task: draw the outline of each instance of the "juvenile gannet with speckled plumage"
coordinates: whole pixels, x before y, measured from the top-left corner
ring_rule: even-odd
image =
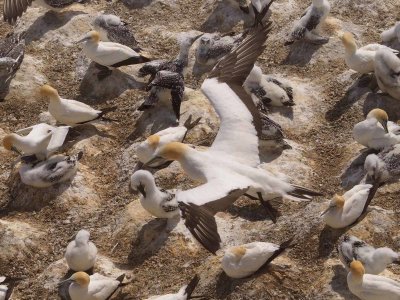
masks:
[[[398,51],[390,48],[386,46],[379,44],[371,44],[358,48],[354,38],[353,34],[349,32],[344,32],[340,37],[345,48],[345,60],[346,64],[349,68],[362,74],[366,73],[373,72],[375,67],[375,55],[378,50],[385,49],[394,53],[398,53]]]
[[[125,278],[125,274],[122,275],[115,279],[109,278],[97,273],[89,276],[86,272],[75,272],[71,277],[66,280],[59,283],[59,285],[70,282],[69,289],[68,289],[71,300],[107,300],[111,298],[120,287],[124,285],[122,282]]]
[[[399,253],[398,253],[387,247],[375,248],[354,236],[345,235],[341,240],[338,245],[339,257],[346,269],[349,269],[350,263],[355,259],[359,260],[363,264],[366,273],[371,274],[378,274],[384,271],[388,265],[394,263],[399,264],[400,260]]]
[[[105,113],[115,110],[115,106],[102,111],[94,109],[90,106],[81,102],[75,100],[65,99],[60,97],[57,90],[52,87],[48,85],[43,85],[40,89],[41,95],[45,97],[49,100],[49,104],[48,109],[49,113],[59,122],[73,127],[77,125],[82,124],[93,121],[97,119],[102,118]]]
[[[292,147],[286,142],[282,127],[260,111],[261,124],[262,123],[260,136],[259,137],[261,144],[268,147],[268,148],[285,150],[288,149],[292,149]]]
[[[390,42],[391,40],[398,39],[396,40],[400,41],[400,22],[396,22],[396,24],[392,27],[390,29],[386,30],[381,33],[381,38],[383,42]]]
[[[370,178],[375,182],[382,183],[389,182],[393,182],[397,181],[400,177],[400,144],[396,144],[383,150],[383,151],[378,154],[372,154],[368,155],[366,159],[364,164],[364,168]]]
[[[188,285],[184,286],[180,289],[178,293],[174,294],[168,294],[160,296],[153,296],[149,298],[145,299],[148,300],[187,300],[197,298],[199,297],[193,297],[191,296],[198,284],[200,280],[199,276],[195,275]]]
[[[93,19],[92,25],[97,32],[99,33],[101,41],[118,43],[129,47],[135,51],[139,53],[141,49],[138,44],[138,43],[133,34],[127,25],[127,23],[121,20],[118,16],[110,14],[102,14]]]
[[[226,250],[221,262],[222,268],[227,275],[232,278],[242,278],[250,276],[273,261],[277,257],[284,252],[287,248],[291,246],[292,240],[288,240],[280,245],[264,242],[254,242],[237,246],[231,247]]]
[[[12,150],[24,156],[28,156],[35,155],[37,160],[44,160],[50,156],[62,146],[68,133],[70,126],[63,126],[57,127],[49,125],[45,123],[41,123],[27,128],[21,129],[11,134],[6,135],[3,139],[3,145],[6,150]]]
[[[400,100],[400,59],[395,54],[390,51],[385,49],[377,51],[375,58],[375,75],[377,79],[378,85],[382,92],[386,93],[398,100]]]
[[[359,260],[355,260],[350,263],[350,271],[347,276],[347,283],[350,291],[362,300],[396,300],[400,299],[400,283],[389,278],[377,275],[365,274],[365,270],[363,265]]]
[[[293,43],[297,40],[302,40],[304,39],[310,42],[318,44],[327,43],[329,40],[329,38],[323,37],[317,34],[321,26],[325,21],[330,11],[330,3],[326,0],[312,0],[312,4],[306,10],[299,21],[297,21],[291,33],[291,38],[284,44],[288,45]]]
[[[255,65],[243,85],[246,92],[250,95],[258,107],[258,103],[261,102],[260,104],[266,106],[291,106],[295,105],[293,98],[293,88],[283,83],[278,80],[270,78],[265,78],[260,67],[256,66]]]
[[[101,70],[98,74],[98,79],[101,80],[112,74],[112,69],[123,66],[143,63],[151,60],[148,56],[143,53],[138,53],[127,46],[117,43],[100,41],[100,34],[96,31],[91,31],[85,35],[78,43],[82,43],[83,47],[83,52],[92,60],[98,64]]]
[[[46,160],[34,165],[30,164],[24,164],[20,167],[19,172],[21,180],[24,184],[39,188],[44,188],[49,187],[55,184],[69,180],[74,176],[78,167],[78,160],[81,158],[82,154],[81,151],[78,155],[70,156],[59,155],[53,156]]]
[[[179,142],[169,143],[158,150],[149,164],[160,159],[177,160],[190,178],[203,183],[203,185],[176,195],[178,201],[192,202],[201,205],[211,202],[222,203],[217,200],[227,198],[232,192],[236,192],[240,195],[247,194],[254,198],[259,199],[263,205],[268,205],[267,199],[288,195],[303,199],[308,199],[320,194],[301,187],[295,186],[278,178],[267,171],[258,167],[260,163],[258,144],[258,133],[261,129],[259,114],[251,98],[245,91],[242,86],[246,78],[252,69],[257,58],[263,51],[270,27],[266,26],[250,33],[238,47],[218,62],[209,76],[202,85],[201,89],[213,106],[221,121],[218,133],[211,147],[206,151],[199,151]],[[275,220],[275,215],[271,213],[271,218]]]
[[[384,110],[380,109],[372,109],[368,114],[365,120],[358,123],[354,126],[353,131],[353,136],[356,141],[361,144],[369,148],[380,150],[400,142],[400,126],[388,120],[389,119],[387,114]]]
[[[354,224],[363,216],[367,209],[377,190],[378,186],[369,184],[358,184],[341,196],[339,195],[335,195],[329,204],[328,208],[320,215],[324,217],[325,224],[333,228],[344,228]]]
[[[87,271],[93,268],[96,260],[97,249],[94,243],[90,241],[90,233],[86,230],[81,229],[76,235],[75,239],[68,244],[65,254],[65,258],[70,269],[76,272],[81,271]]]

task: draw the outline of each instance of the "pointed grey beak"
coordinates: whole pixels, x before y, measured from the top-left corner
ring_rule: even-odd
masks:
[[[383,127],[385,132],[388,133],[389,133],[387,125],[387,121],[386,120],[382,120],[381,122],[380,120],[380,123]]]
[[[330,211],[331,209],[335,207],[335,205],[330,205],[325,211],[321,213],[320,217],[324,216],[324,215]]]
[[[156,163],[156,162],[160,163],[166,161],[161,157],[157,156],[151,159],[147,162],[144,164],[143,164],[142,168],[144,168],[150,166],[152,164]]]
[[[22,156],[23,155],[18,149],[13,146],[11,148],[12,152],[13,151],[17,153],[17,154]]]
[[[75,44],[79,44],[83,42],[87,41],[91,38],[89,37],[86,37],[82,38],[82,39],[75,42]]]

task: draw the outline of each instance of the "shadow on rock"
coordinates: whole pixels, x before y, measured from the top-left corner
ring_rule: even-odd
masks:
[[[326,114],[326,120],[333,121],[337,120],[344,114],[358,101],[367,93],[371,92],[369,85],[372,79],[370,75],[365,75],[367,76],[362,76],[355,82],[353,84],[347,91],[343,98],[338,101]]]
[[[95,100],[96,103],[99,103],[119,97],[124,91],[131,89],[145,89],[145,84],[136,80],[134,77],[117,69],[113,70],[111,75],[100,81],[98,80],[97,75],[100,70],[96,68],[95,63],[92,62],[86,72],[83,78],[79,88],[81,97],[86,99]]]
[[[287,106],[280,106],[282,107],[274,106],[268,106],[268,110],[269,110],[271,114],[274,113],[278,113],[283,116],[291,120],[295,119],[294,118],[294,112],[293,107]]]
[[[140,9],[150,5],[154,0],[123,0],[121,1],[127,8],[132,9]]]
[[[345,190],[349,190],[355,186],[355,185],[359,184],[366,174],[365,170],[364,169],[364,164],[367,156],[373,153],[374,153],[378,152],[373,149],[366,149],[359,154],[351,163],[346,169],[341,176],[341,185]]]
[[[334,229],[326,225],[325,226],[319,236],[319,249],[318,247],[319,258],[325,258],[329,256],[336,247],[336,245],[339,239],[348,229],[347,227],[342,229]]]
[[[192,72],[193,76],[198,77],[200,77],[205,74],[209,72],[213,69],[214,65],[204,65],[197,62],[197,59],[194,64]]]
[[[322,45],[317,44],[313,44],[306,41],[298,41],[291,45],[291,46],[289,54],[283,62],[283,64],[289,65],[293,65],[306,66],[311,60],[314,53],[319,50],[322,46]]]
[[[246,220],[254,222],[257,221],[261,221],[270,220],[270,218],[266,211],[263,207],[259,201],[253,201],[255,202],[246,205],[242,205],[238,206],[236,203],[228,208],[228,212],[235,217],[239,217]],[[269,201],[273,208],[277,218],[281,215],[278,210],[283,201],[275,200],[273,201]]]
[[[343,297],[343,299],[359,299],[354,297],[348,288],[347,281],[347,277],[348,271],[341,265],[336,265],[332,267],[334,274],[330,283],[331,286],[333,291],[334,291]]]
[[[365,116],[373,109],[376,108],[380,108],[384,110],[388,113],[389,119],[389,120],[394,121],[396,121],[400,119],[400,101],[395,99],[390,96],[386,94],[380,94],[382,93],[374,94],[370,93],[367,97],[364,103],[363,112]]]
[[[87,14],[81,11],[67,11],[59,13],[51,11],[48,11],[42,16],[37,19],[29,28],[26,32],[25,39],[26,45],[34,41],[40,40],[46,33],[57,29],[65,25],[74,17],[78,15]]]

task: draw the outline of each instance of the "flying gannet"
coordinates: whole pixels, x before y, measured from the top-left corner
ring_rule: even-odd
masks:
[[[83,52],[92,60],[97,64],[101,71],[98,74],[98,79],[101,80],[112,74],[112,69],[128,65],[140,64],[151,60],[147,54],[140,52],[140,54],[127,46],[117,43],[100,41],[100,34],[96,31],[91,31],[76,43],[82,43],[83,47]]]
[[[355,260],[350,263],[350,271],[347,276],[347,281],[349,289],[351,292],[362,300],[396,300],[400,299],[400,283],[389,278],[377,275],[365,274],[365,270],[363,265],[359,260]]]
[[[375,58],[375,74],[377,79],[378,85],[382,92],[389,94],[392,97],[400,101],[400,58],[397,57],[396,54],[386,49],[382,49],[377,52]]]
[[[389,42],[395,39],[398,39],[396,40],[400,41],[400,22],[396,22],[396,24],[392,27],[390,29],[386,30],[381,33],[381,38],[383,42]]]
[[[398,53],[398,51],[390,48],[386,46],[379,44],[370,44],[358,49],[353,34],[349,32],[344,32],[340,37],[345,48],[345,60],[346,64],[349,68],[362,74],[372,72],[374,71],[375,63],[375,55],[378,50],[385,49],[394,53]]]
[[[97,249],[93,242],[90,241],[90,233],[86,230],[81,229],[76,235],[73,241],[68,244],[65,254],[65,258],[67,262],[69,268],[75,272],[82,271],[87,271],[93,268],[96,260]]]
[[[231,247],[226,250],[221,262],[224,271],[230,278],[242,278],[250,276],[270,263],[277,257],[283,253],[286,249],[292,245],[292,240],[288,240],[280,245],[264,242],[254,242],[238,246]]]
[[[339,258],[345,267],[349,270],[350,263],[355,259],[359,260],[363,264],[366,273],[371,274],[378,274],[384,271],[388,265],[394,263],[399,264],[400,260],[399,253],[398,253],[387,247],[375,248],[354,236],[345,235],[341,240],[338,245]]]
[[[148,300],[187,300],[196,298],[200,298],[198,297],[193,297],[191,296],[198,284],[200,280],[199,276],[195,275],[188,285],[184,286],[180,289],[178,293],[174,294],[168,294],[160,296],[153,296],[149,298],[145,299]]]
[[[365,120],[358,123],[354,126],[353,131],[353,136],[356,141],[361,144],[369,148],[380,150],[400,142],[400,126],[388,120],[389,119],[387,114],[384,110],[380,109],[372,109],[368,114]]]
[[[364,168],[368,175],[370,179],[374,182],[380,183],[393,182],[397,181],[400,177],[400,167],[399,163],[400,159],[400,144],[396,144],[383,150],[383,151],[378,154],[372,154],[368,155],[366,159],[364,164]]]

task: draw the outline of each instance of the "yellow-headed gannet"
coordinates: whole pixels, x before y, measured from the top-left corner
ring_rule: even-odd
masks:
[[[388,265],[394,263],[399,264],[400,260],[399,253],[398,253],[387,247],[375,248],[354,236],[345,235],[339,242],[338,247],[339,257],[344,266],[349,269],[351,262],[355,259],[359,260],[363,265],[366,273],[371,274],[378,274],[384,271]]]
[[[377,52],[375,58],[375,74],[377,79],[378,85],[382,92],[389,94],[392,97],[400,101],[400,59],[392,52],[384,49]]]
[[[178,293],[174,294],[168,294],[160,296],[153,296],[149,298],[145,299],[148,300],[187,300],[197,298],[199,297],[193,297],[191,296],[198,284],[200,280],[199,276],[195,275],[188,285],[184,286],[180,289]]]
[[[68,244],[65,254],[65,258],[70,269],[76,272],[81,271],[87,271],[93,268],[96,260],[97,249],[93,242],[90,241],[90,233],[86,230],[81,229],[76,235],[73,241]]]

